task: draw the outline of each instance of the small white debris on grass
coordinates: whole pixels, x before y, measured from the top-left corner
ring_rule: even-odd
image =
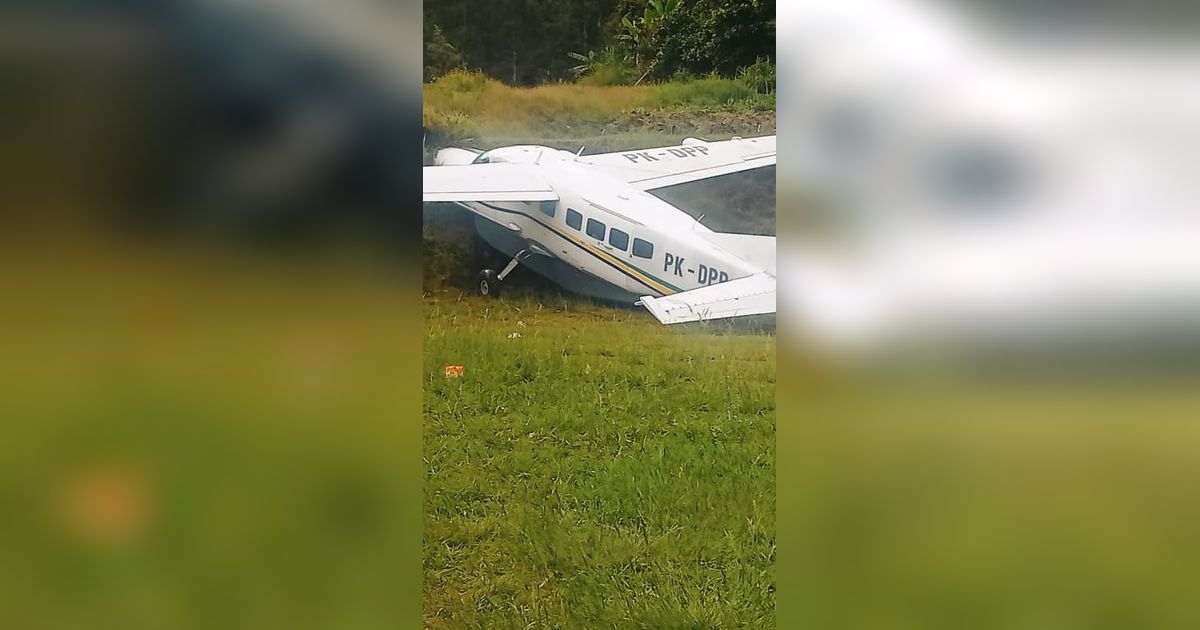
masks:
[[[514,332],[509,335],[508,336],[509,339],[513,339],[520,338],[523,336],[518,332]]]

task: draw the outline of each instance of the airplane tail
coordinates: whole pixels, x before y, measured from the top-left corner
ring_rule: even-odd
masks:
[[[776,273],[776,236],[769,236],[712,232],[707,232],[702,234],[704,238],[725,251],[755,265],[773,275]]]

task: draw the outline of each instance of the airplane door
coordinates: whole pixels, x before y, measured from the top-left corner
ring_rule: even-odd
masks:
[[[632,225],[625,221],[615,220],[613,225],[609,226],[602,247],[611,255],[619,261],[627,273],[623,274],[623,288],[635,293],[645,293],[648,287],[637,278],[645,275],[641,269],[646,261],[634,258],[631,250],[634,238],[632,233],[635,232]]]

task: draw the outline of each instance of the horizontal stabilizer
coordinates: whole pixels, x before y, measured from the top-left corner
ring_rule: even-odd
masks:
[[[640,298],[640,304],[646,308],[663,324],[669,324],[720,319],[742,316],[776,313],[776,277],[770,274],[761,273],[750,276],[676,294],[657,298],[647,296]]]

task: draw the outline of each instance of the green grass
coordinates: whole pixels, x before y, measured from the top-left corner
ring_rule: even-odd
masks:
[[[571,299],[519,296],[486,300],[449,291],[428,295],[425,301],[424,390],[424,615],[428,627],[688,627],[722,625],[774,627],[775,348],[773,335],[725,334],[723,327],[666,328],[639,310],[602,307]],[[465,365],[465,377],[446,378],[444,365]]]

